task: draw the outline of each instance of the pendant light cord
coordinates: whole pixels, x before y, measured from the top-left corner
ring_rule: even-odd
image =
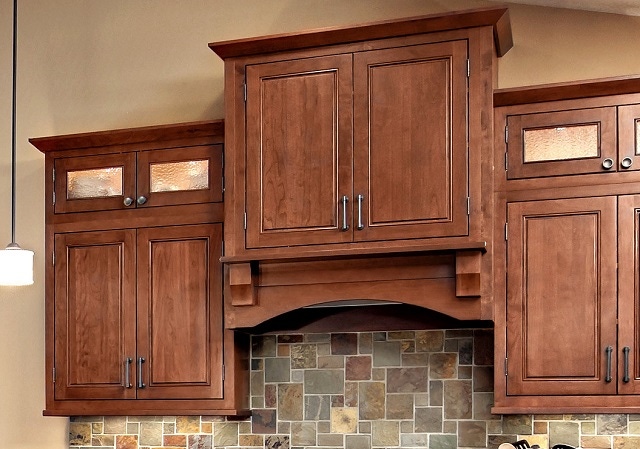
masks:
[[[12,76],[12,131],[11,154],[11,243],[12,245],[16,243],[15,234],[15,229],[16,213],[15,209],[16,199],[16,123],[17,83],[17,0],[14,0],[13,17],[13,46],[12,65],[13,69]]]

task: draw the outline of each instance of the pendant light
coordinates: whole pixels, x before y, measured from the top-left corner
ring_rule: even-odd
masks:
[[[12,62],[13,66],[12,79],[12,131],[11,154],[11,242],[4,250],[0,250],[0,285],[17,286],[33,284],[33,264],[34,252],[23,249],[15,242],[15,221],[16,215],[15,211],[16,195],[16,116],[17,42],[17,0],[14,0],[13,11],[13,57]]]

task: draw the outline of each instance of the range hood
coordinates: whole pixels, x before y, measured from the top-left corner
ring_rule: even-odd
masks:
[[[483,256],[485,248],[480,244],[473,248],[423,252],[372,254],[346,257],[318,258],[314,257],[252,261],[242,261],[237,258],[223,258],[225,265],[225,327],[232,329],[265,329],[313,330],[315,326],[334,329],[387,330],[405,327],[408,317],[412,327],[420,323],[428,327],[433,327],[431,323],[480,321],[491,319],[490,303],[486,291],[489,280],[481,278],[481,265],[489,259]],[[362,322],[365,316],[372,323]]]

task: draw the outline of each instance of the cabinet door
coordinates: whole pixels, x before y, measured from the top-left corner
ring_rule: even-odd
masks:
[[[56,159],[54,163],[55,171],[54,187],[55,191],[55,213],[62,213],[88,211],[122,209],[127,207],[124,203],[124,199],[128,197],[135,198],[136,186],[136,164],[135,153],[122,153],[116,154],[94,156],[63,158]]]
[[[347,242],[352,240],[352,233],[342,231],[351,226],[351,215],[344,216],[344,209],[353,203],[352,193],[352,59],[350,54],[252,65],[246,68],[247,97],[246,106],[246,208],[247,219],[246,242],[247,248]],[[347,197],[347,204],[343,208],[342,197]]]
[[[468,235],[467,196],[468,192],[467,115],[468,84],[467,79],[467,41],[455,41],[357,53],[354,57],[354,196],[354,208],[357,225],[354,234],[356,240],[379,240]]]
[[[218,202],[222,202],[222,145],[212,145],[180,148],[145,151],[139,152],[137,158],[137,196],[136,201],[137,207],[143,207]]]
[[[619,392],[625,394],[640,394],[640,196],[621,196],[619,200],[619,249],[618,294],[619,298],[618,313],[619,327],[618,370]]]
[[[202,225],[139,229],[138,235],[138,350],[136,364],[142,374],[138,379],[138,399],[222,398],[222,358],[223,352],[221,263],[222,224]],[[145,360],[139,366],[140,358]]]
[[[598,108],[516,115],[507,117],[507,152],[508,166],[507,175],[509,179],[593,173],[616,171],[618,164],[616,145],[616,107]]]
[[[619,148],[619,164],[620,170],[640,170],[640,105],[618,106]]]
[[[616,271],[617,254],[616,197],[597,197],[512,203],[508,204],[507,335],[507,395],[559,395],[616,394],[616,316],[617,312]],[[612,347],[611,364],[607,363],[607,347]],[[610,369],[611,379],[606,375]]]
[[[54,324],[55,342],[55,377],[54,392],[56,400],[75,399],[115,399],[135,397],[135,390],[128,387],[126,358],[135,356],[135,231],[128,230],[88,232],[55,235],[55,320]]]

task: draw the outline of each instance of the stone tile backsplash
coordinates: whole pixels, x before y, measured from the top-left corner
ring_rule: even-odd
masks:
[[[69,448],[158,449],[262,448],[267,449],[309,448],[318,449],[427,448],[432,449],[497,448],[500,443],[525,438],[545,449],[559,443],[597,449],[624,449],[640,447],[640,415],[492,415],[490,411],[493,400],[493,330],[480,329],[310,334],[261,335],[252,337],[251,380],[252,417],[243,421],[209,416],[102,417],[75,417],[70,420]]]

